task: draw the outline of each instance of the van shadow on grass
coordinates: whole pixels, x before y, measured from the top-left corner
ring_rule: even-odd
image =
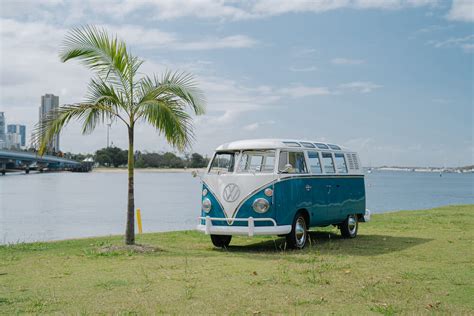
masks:
[[[433,239],[403,236],[375,235],[359,235],[353,239],[346,239],[337,234],[328,232],[318,232],[313,231],[309,232],[310,238],[309,243],[303,251],[307,253],[310,252],[318,252],[322,253],[329,252],[336,254],[340,254],[360,256],[372,256],[401,251],[430,241]],[[244,245],[230,245],[225,251],[240,253],[244,253],[259,252],[267,254],[273,253],[277,254],[283,251],[299,251],[295,250],[287,249],[285,238],[275,238],[275,239]]]

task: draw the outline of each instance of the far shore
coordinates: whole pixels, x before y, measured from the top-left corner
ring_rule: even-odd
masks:
[[[141,172],[160,173],[190,173],[194,170],[201,172],[205,172],[205,168],[186,168],[188,169],[182,168],[135,168],[136,173],[137,172]],[[104,173],[125,173],[129,170],[125,167],[113,168],[102,167],[98,167],[100,168],[95,168],[91,171],[93,172]]]

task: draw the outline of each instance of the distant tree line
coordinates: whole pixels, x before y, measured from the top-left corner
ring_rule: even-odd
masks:
[[[180,157],[171,152],[161,153],[154,153],[135,151],[135,167],[140,168],[202,168],[207,166],[209,159],[204,157],[198,153],[186,154],[182,157]],[[65,158],[81,161],[89,157],[93,158],[95,162],[102,166],[115,167],[125,166],[127,163],[128,151],[117,147],[110,147],[97,150],[94,155],[88,154],[78,154],[66,153]]]

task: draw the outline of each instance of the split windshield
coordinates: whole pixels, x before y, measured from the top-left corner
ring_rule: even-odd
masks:
[[[209,173],[221,174],[228,173],[232,173],[236,167],[238,173],[271,173],[274,171],[275,161],[275,150],[248,150],[250,151],[234,152],[217,152],[212,162]],[[237,158],[240,154],[240,158],[237,166],[235,166]]]

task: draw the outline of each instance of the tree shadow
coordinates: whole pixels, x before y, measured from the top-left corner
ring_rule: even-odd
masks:
[[[223,251],[239,253],[245,253],[278,254],[282,252],[296,252],[311,253],[315,252],[326,253],[333,253],[338,255],[373,256],[401,251],[431,241],[432,239],[404,236],[376,235],[368,235],[362,234],[352,239],[347,239],[337,234],[331,232],[311,231],[309,234],[309,243],[304,250],[296,250],[288,249],[285,238],[277,238],[244,245],[231,245]]]

